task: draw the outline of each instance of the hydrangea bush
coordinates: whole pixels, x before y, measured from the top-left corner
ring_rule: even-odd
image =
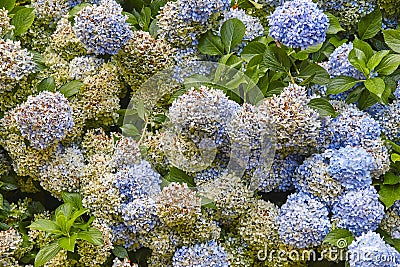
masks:
[[[400,6],[396,0],[359,1],[297,0],[176,0],[0,0],[0,266],[176,267],[377,266],[400,267],[400,28]]]

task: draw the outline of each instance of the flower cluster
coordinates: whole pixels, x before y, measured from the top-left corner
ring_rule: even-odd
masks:
[[[370,13],[375,9],[376,5],[376,0],[371,0],[367,1],[363,0],[318,0],[318,6],[322,8],[324,11],[329,12],[338,17],[341,25],[348,30],[350,30],[355,27],[362,17]]]
[[[9,30],[13,29],[13,27],[14,26],[10,25],[10,20],[11,20],[9,16],[8,17],[8,12],[5,8],[1,8],[3,9],[0,9],[0,37],[4,36]]]
[[[22,48],[19,41],[5,40],[0,39],[0,57],[1,61],[0,70],[0,92],[8,91],[12,89],[20,80],[30,74],[35,72],[35,64],[33,61],[33,54]]]
[[[384,206],[379,201],[379,196],[373,187],[369,187],[365,189],[354,191],[350,191],[341,196],[333,206],[332,212],[333,214],[333,220],[337,221],[337,227],[349,230],[358,236],[369,231],[375,231],[380,223],[384,216]]]
[[[72,128],[74,124],[72,117],[69,101],[60,93],[53,93],[45,91],[34,97],[29,97],[27,101],[15,109],[15,118],[22,135],[27,139],[34,148],[39,149],[44,149],[58,141],[62,140]]]
[[[329,24],[327,16],[318,8],[316,4],[308,0],[294,0],[285,2],[282,6],[278,7],[268,19],[270,27],[269,31],[270,36],[288,46],[295,48],[300,48],[304,49],[311,46],[325,42],[326,34]]]
[[[162,8],[158,17],[159,35],[176,47],[192,46],[197,44],[198,42],[197,38],[199,34],[206,32],[208,28],[212,25],[212,21],[219,13],[229,9],[230,1],[226,0],[209,0],[201,1],[193,0],[187,1],[183,0],[174,1],[169,2]]]
[[[227,259],[227,254],[223,247],[219,245],[215,242],[211,241],[211,242],[203,244],[197,244],[191,247],[182,247],[176,251],[173,257],[173,261],[172,266],[175,267],[193,266],[204,267],[212,266],[219,267],[229,267],[229,263]]]
[[[101,0],[98,5],[94,4],[83,8],[77,15],[75,18],[75,23],[73,28],[78,38],[85,46],[88,51],[89,52],[97,54],[116,54],[123,45],[125,45],[132,36],[132,32],[129,25],[126,21],[127,17],[123,15],[121,6],[113,0]]]
[[[172,49],[164,40],[155,40],[148,32],[138,31],[133,33],[132,37],[114,58],[118,68],[127,83],[135,90],[136,90],[149,78],[158,72],[172,65]],[[151,64],[143,65],[143,62],[151,62]]]
[[[389,267],[398,265],[400,262],[400,255],[398,251],[384,242],[380,235],[371,231],[369,231],[360,236],[349,246],[350,260],[350,266],[353,267],[371,266],[372,267],[376,266],[377,267]]]
[[[281,239],[285,244],[293,246],[297,248],[304,248],[316,246],[321,244],[325,236],[329,231],[332,226],[328,217],[328,208],[321,202],[303,193],[297,193],[289,196],[287,202],[281,207],[277,221],[278,221],[279,227],[278,232]]]
[[[260,111],[270,114],[272,122],[276,128],[277,141],[276,148],[281,154],[286,155],[296,151],[306,154],[309,153],[310,149],[316,146],[321,124],[319,116],[317,112],[309,107],[308,104],[310,100],[307,96],[306,88],[291,83],[289,86],[284,88],[283,92],[279,96],[275,95],[269,99],[265,99],[260,107]]]

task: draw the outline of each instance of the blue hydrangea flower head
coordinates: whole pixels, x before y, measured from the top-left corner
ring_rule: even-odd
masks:
[[[72,116],[72,110],[69,101],[61,94],[59,92],[55,93],[45,91],[36,96],[30,96],[25,103],[22,104],[15,109],[15,118],[22,136],[29,140],[31,146],[37,149],[45,149],[48,147],[65,138],[68,132],[72,130],[74,123]]]
[[[316,45],[324,42],[326,38],[326,32],[329,25],[329,21],[326,15],[318,8],[316,4],[309,0],[294,0],[285,2],[282,6],[278,7],[269,18],[270,31],[269,29],[270,36],[286,45],[290,47],[304,49],[310,46]]]
[[[365,189],[353,191],[350,191],[342,195],[333,206],[332,212],[333,214],[332,219],[337,221],[337,227],[346,229],[352,232],[357,236],[359,236],[363,233],[376,230],[378,227],[385,214],[384,207],[379,200],[379,196],[374,187],[371,186]]]
[[[361,147],[355,147],[347,146],[335,151],[332,155],[328,166],[327,171],[331,177],[338,181],[348,190],[353,190],[362,189],[369,186],[372,182],[371,175],[371,171],[373,171],[375,167],[375,162],[373,157]]]
[[[156,203],[152,198],[146,197],[142,197],[121,205],[121,211],[122,217],[127,228],[131,232],[135,234],[147,233],[153,229],[158,224],[159,220],[157,216],[156,207]]]
[[[221,27],[223,23],[228,20],[234,18],[238,19],[243,22],[246,28],[245,36],[244,36],[243,40],[249,41],[254,39],[257,37],[262,36],[264,32],[264,28],[257,17],[253,17],[249,15],[246,14],[245,11],[237,8],[231,8],[231,9],[223,13],[224,18],[220,21],[220,23]]]
[[[270,173],[272,175],[279,180],[279,185],[276,191],[284,191],[282,192],[288,191],[294,188],[295,184],[297,183],[297,179],[296,175],[298,167],[300,166],[304,159],[302,156],[295,153],[296,154],[291,154],[285,157],[279,154],[275,154],[275,160],[272,166]],[[263,186],[260,187],[263,188]]]
[[[281,239],[285,244],[293,246],[300,249],[303,248],[311,247],[320,245],[331,228],[331,224],[328,215],[329,215],[328,208],[323,203],[307,194],[300,192],[301,193],[296,193],[289,196],[286,203],[282,206],[277,220],[279,225],[278,233]]]
[[[231,2],[230,0],[204,0],[200,1],[196,0],[178,0],[179,4],[179,8],[180,12],[178,16],[181,19],[188,22],[197,22],[202,24],[206,24],[211,16],[216,13],[229,9]]]
[[[366,113],[357,109],[354,105],[349,105],[335,118],[329,122],[324,130],[329,142],[328,148],[337,148],[344,147],[348,145],[353,146],[360,146],[366,140],[375,140],[379,138],[381,132],[381,128],[378,122]]]
[[[305,160],[302,165],[301,164],[297,170],[298,176],[295,186],[299,191],[309,194],[330,206],[343,193],[344,189],[340,182],[331,177],[328,172],[328,168],[332,154],[336,151],[329,149],[320,154],[315,154]]]
[[[350,259],[349,258],[350,267],[388,267],[399,266],[400,262],[400,255],[398,251],[394,248],[387,244],[385,242],[380,235],[371,231],[366,232],[368,233],[364,233],[353,241],[348,248],[349,249]]]
[[[132,32],[129,25],[126,21],[127,17],[122,14],[122,8],[118,3],[113,0],[101,0],[99,3],[84,7],[81,11],[78,12],[75,18],[74,30],[78,38],[86,47],[89,53],[102,54],[116,54],[119,50],[132,36]]]
[[[114,182],[114,186],[119,189],[120,195],[123,202],[129,202],[134,200],[143,196],[147,196],[152,197],[161,192],[160,184],[161,184],[160,174],[159,174],[152,169],[150,164],[147,161],[143,160],[141,162],[132,166],[128,166],[120,170],[115,174],[116,178]]]
[[[190,266],[203,267],[229,267],[228,255],[224,248],[218,244],[214,241],[207,242],[209,243],[195,244],[194,246],[188,247],[184,246],[176,250],[173,257],[172,262],[172,267],[186,267]]]

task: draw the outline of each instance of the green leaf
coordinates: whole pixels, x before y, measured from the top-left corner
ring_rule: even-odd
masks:
[[[122,246],[114,246],[114,249],[112,249],[112,253],[117,257],[121,259],[127,258],[128,257],[128,253],[126,249]]]
[[[323,242],[324,243],[328,243],[334,246],[341,248],[346,248],[351,244],[354,239],[353,233],[345,229],[336,228],[338,229],[331,230],[326,236]]]
[[[75,244],[78,235],[79,234],[75,233],[69,237],[64,237],[59,239],[58,242],[59,246],[64,249],[71,252],[74,252]]]
[[[122,133],[126,136],[136,138],[141,136],[141,133],[140,135],[139,131],[135,125],[131,124],[125,124],[121,127]]]
[[[75,211],[71,216],[71,217],[66,223],[66,231],[69,232],[70,232],[71,227],[79,217],[86,213],[88,213],[89,210],[87,209],[82,209]]]
[[[376,68],[375,71],[380,74],[385,75],[389,75],[396,71],[397,69],[400,65],[400,55],[398,54],[390,54],[386,56],[383,59]]]
[[[123,15],[127,16],[127,18],[126,22],[132,25],[133,26],[138,25],[138,21],[136,17],[132,14],[128,12],[122,12]]]
[[[368,59],[366,55],[361,49],[354,47],[353,47],[348,56],[349,61],[355,68],[363,73],[367,76],[369,75],[369,71],[366,67],[366,66]]]
[[[377,103],[377,96],[369,92],[364,86],[361,87],[365,89],[361,92],[360,97],[358,103],[358,105],[359,109],[364,110],[370,107],[374,104]]]
[[[162,7],[167,3],[167,0],[154,0],[150,3],[150,7],[152,11],[152,16],[156,16],[161,8]]]
[[[97,229],[98,228],[91,227],[87,230],[89,231],[83,231],[78,233],[77,238],[80,239],[85,240],[97,246],[100,246],[104,244],[104,241],[102,237],[102,232]]]
[[[59,225],[54,222],[50,220],[44,219],[39,219],[35,221],[28,227],[31,229],[42,231],[45,231],[50,233],[57,234],[61,233],[61,229]]]
[[[384,57],[388,55],[390,51],[388,50],[377,51],[368,61],[367,64],[367,68],[371,71],[375,69],[380,63]]]
[[[35,10],[32,8],[26,8],[19,10],[14,16],[11,21],[11,24],[14,25],[14,34],[15,36],[19,36],[23,34],[28,31],[28,30],[31,26],[35,18]]]
[[[347,39],[341,39],[337,36],[333,36],[329,39],[329,43],[333,45],[333,46],[337,48],[338,47],[347,42]]]
[[[0,210],[3,210],[4,208],[4,198],[2,194],[0,194]]]
[[[353,48],[356,48],[362,51],[364,51],[363,52],[367,58],[368,61],[374,54],[374,51],[370,45],[366,42],[356,38],[353,42]]]
[[[387,140],[387,142],[389,145],[395,152],[400,153],[400,146],[393,142],[389,140]]]
[[[242,51],[240,55],[245,61],[249,62],[253,57],[264,53],[266,49],[266,45],[262,43],[255,41],[254,41],[245,46]]]
[[[299,74],[298,77],[303,79],[305,80],[311,77],[312,77],[312,82],[316,84],[324,85],[329,83],[330,82],[330,78],[329,74],[326,70],[326,69],[315,63],[314,63],[307,65],[305,68],[301,69]]]
[[[5,8],[6,10],[10,11],[14,8],[16,1],[17,0],[3,0],[1,1],[0,2],[0,9]]]
[[[364,40],[369,39],[373,37],[381,30],[382,24],[382,16],[381,12],[378,7],[376,10],[365,16],[361,19],[358,25],[358,33],[361,40]]]
[[[388,185],[394,185],[399,183],[400,181],[400,177],[391,172],[386,172],[384,176],[384,180],[383,184]]]
[[[391,154],[391,160],[395,163],[399,161],[400,161],[400,155],[395,153]]]
[[[344,30],[341,26],[339,20],[333,15],[331,13],[325,12],[329,20],[329,26],[326,33],[329,34],[336,34],[341,31],[345,31]]]
[[[67,98],[72,96],[78,93],[83,85],[84,85],[81,81],[75,80],[72,81],[65,84],[59,88],[59,92],[63,94]]]
[[[215,55],[223,55],[224,53],[224,47],[222,41],[220,37],[215,35],[210,31],[209,31],[201,37],[199,41],[198,48],[201,53],[214,56]]]
[[[149,7],[145,7],[141,10],[140,17],[138,19],[138,23],[139,25],[144,31],[148,31],[150,23],[151,17],[151,9]]]
[[[360,81],[352,77],[344,76],[339,76],[332,79],[331,80],[327,87],[327,91],[326,93],[327,95],[334,94],[338,94],[344,92],[348,90],[354,86]]]
[[[62,249],[58,243],[59,242],[53,242],[46,246],[41,249],[36,256],[34,266],[36,267],[41,266],[45,264],[56,256]]]
[[[265,67],[274,71],[288,72],[290,68],[291,62],[290,64],[290,60],[285,51],[282,51],[282,49],[277,48],[267,47],[265,52],[264,54],[263,61],[260,66],[265,66]],[[278,54],[281,49],[282,53]]]
[[[158,32],[159,28],[157,22],[158,24],[158,20],[156,19],[154,19],[150,24],[149,28],[149,32],[156,40],[158,36]]]
[[[139,118],[142,118],[140,119],[145,120],[145,112],[146,114],[144,104],[145,103],[141,100],[139,100],[137,103],[136,107]]]
[[[392,29],[388,30],[384,30],[383,32],[385,43],[394,51],[398,53],[400,53],[400,29],[394,30],[395,29]]]
[[[396,201],[400,199],[400,184],[395,184],[397,185],[381,185],[380,188],[379,192],[380,200],[385,204],[386,208],[390,208],[394,203]]]
[[[195,187],[195,184],[192,176],[189,175],[185,172],[175,167],[170,167],[170,171],[168,175],[164,178],[169,182],[187,183],[188,187]]]
[[[314,45],[309,47],[304,50],[302,50],[294,54],[292,54],[292,57],[296,59],[303,60],[307,59],[309,54],[317,52],[322,48],[323,44],[324,43],[319,43],[321,44]]]
[[[64,203],[68,203],[72,204],[72,206],[77,208],[79,209],[83,208],[82,203],[82,196],[78,193],[74,193],[62,192],[62,198],[64,202]]]
[[[40,92],[44,91],[55,92],[56,88],[56,85],[55,80],[53,77],[49,77],[44,79],[38,84],[37,89]]]
[[[373,79],[369,79],[364,82],[365,87],[372,93],[376,95],[380,98],[381,98],[383,93],[385,90],[385,82],[380,78],[371,78]]]
[[[318,111],[321,116],[329,116],[336,117],[337,114],[335,110],[328,100],[323,98],[313,98],[315,99],[311,99],[308,105],[310,107]]]
[[[220,31],[222,42],[227,53],[230,53],[235,46],[242,42],[242,40],[245,34],[246,28],[242,21],[238,20],[240,19],[233,18],[226,21],[223,24]]]

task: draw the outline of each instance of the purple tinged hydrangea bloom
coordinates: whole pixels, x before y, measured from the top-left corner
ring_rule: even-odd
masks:
[[[400,255],[398,251],[394,248],[387,244],[385,242],[380,235],[371,231],[366,232],[368,233],[364,233],[353,241],[348,248],[350,256],[349,262],[351,267],[388,267],[399,266],[400,262]]]
[[[294,246],[300,249],[320,245],[331,228],[331,224],[328,215],[329,215],[328,208],[321,202],[305,193],[299,192],[301,193],[296,193],[289,196],[287,202],[282,206],[277,220],[279,225],[278,233],[281,239],[285,244]]]
[[[227,253],[223,247],[214,241],[207,242],[209,243],[195,244],[194,246],[188,247],[184,246],[176,250],[174,255],[172,259],[172,267],[187,267],[191,266],[200,267],[228,267],[230,266]]]
[[[372,181],[370,172],[374,170],[375,166],[374,158],[367,152],[363,148],[359,147],[353,147],[347,146],[335,151],[332,155],[328,166],[327,171],[331,177],[340,182],[347,190],[362,189],[370,185]]]
[[[118,50],[131,38],[132,32],[129,25],[126,21],[127,17],[122,14],[122,8],[118,3],[113,0],[101,0],[98,5],[96,4],[85,7],[82,10],[78,12],[75,18],[74,30],[79,40],[85,45],[88,52],[98,54],[117,54]]]
[[[329,21],[326,15],[318,8],[316,4],[309,0],[294,0],[285,2],[282,6],[278,7],[270,17],[268,18],[270,27],[269,34],[275,39],[290,47],[304,49],[311,46],[325,42],[326,37],[326,32],[329,25]]]
[[[375,189],[372,186],[365,189],[354,191],[350,191],[341,196],[333,206],[332,212],[333,214],[332,219],[337,221],[337,227],[346,229],[352,232],[357,236],[359,236],[363,233],[376,230],[378,227],[385,214],[384,207],[379,200],[379,196]]]
[[[30,96],[25,103],[22,104],[15,109],[15,118],[22,136],[29,140],[31,146],[37,149],[45,149],[58,141],[62,140],[74,125],[72,114],[72,110],[69,102],[62,94],[45,91],[36,96]]]

